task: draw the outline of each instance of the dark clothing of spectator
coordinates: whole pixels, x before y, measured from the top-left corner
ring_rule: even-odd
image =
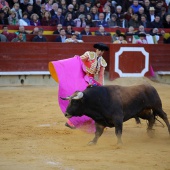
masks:
[[[103,26],[104,27],[108,27],[108,21],[107,23],[104,19],[103,21],[97,21],[96,23],[96,27]]]
[[[30,21],[31,17],[30,19],[31,15],[35,12],[26,10],[25,12],[28,14],[28,18]],[[38,14],[37,13],[37,15],[38,15]]]
[[[155,22],[155,20],[150,23],[150,28],[163,28],[163,25],[161,21],[157,22]]]
[[[5,35],[8,41],[11,42],[12,40],[12,39],[16,38],[17,35],[14,33],[2,32],[1,34]]]
[[[86,32],[84,29],[81,33],[81,35],[92,35],[92,33],[90,32]]]
[[[95,35],[98,36],[109,36],[112,35],[108,32],[104,32],[103,35],[101,32],[97,31],[95,31]]]
[[[20,6],[20,8],[23,12],[27,10],[27,8],[28,4],[21,3]]]
[[[60,17],[55,14],[52,18],[55,20],[56,25],[61,24],[63,25],[65,20],[64,16],[62,14]]]
[[[58,37],[57,35],[56,42],[62,42],[62,39],[60,35]],[[66,35],[64,39],[66,40],[67,39]]]
[[[36,3],[33,5],[33,9],[34,13],[36,13],[39,17],[39,19],[42,19],[41,11],[41,7],[37,4]]]
[[[170,38],[169,36],[166,40],[164,37],[163,42],[166,44],[170,44]]]
[[[48,21],[45,17],[43,19],[42,17],[41,24],[43,26],[55,26],[56,25],[55,20],[50,18]]]
[[[58,30],[56,30],[52,33],[55,34],[60,34]]]
[[[122,28],[128,28],[129,27],[128,22],[125,18],[123,21],[119,20],[117,21],[117,25]]]
[[[47,42],[47,40],[45,36],[39,37],[38,35],[34,37],[32,41],[35,42]]]
[[[75,24],[73,20],[69,20],[65,19],[63,25],[64,26],[72,25],[70,26],[74,27],[75,25]]]
[[[170,28],[170,23],[169,23],[165,21],[163,24],[163,27],[166,28]]]

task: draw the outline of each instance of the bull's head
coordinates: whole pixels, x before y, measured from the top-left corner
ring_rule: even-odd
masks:
[[[83,113],[83,101],[82,103],[83,99],[83,92],[78,91],[76,92],[72,95],[64,98],[63,97],[59,97],[63,100],[69,100],[70,102],[67,108],[65,113],[65,117],[70,118],[73,116],[81,116],[83,115],[82,111]]]

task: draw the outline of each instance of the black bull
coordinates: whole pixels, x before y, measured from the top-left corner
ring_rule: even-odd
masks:
[[[95,121],[96,129],[95,136],[93,140],[88,144],[96,144],[99,138],[103,132],[105,127],[115,127],[115,133],[118,139],[118,143],[122,143],[121,138],[123,126],[123,122],[124,122],[132,118],[140,117],[140,118],[148,120],[148,126],[147,128],[148,132],[152,129],[155,122],[155,117],[158,116],[163,119],[166,124],[168,128],[170,134],[170,125],[168,120],[167,115],[162,109],[162,103],[158,94],[155,88],[150,85],[143,84],[141,85],[125,87],[116,85],[104,86],[97,86],[89,87],[82,92],[75,92],[72,96],[61,99],[67,100],[71,100],[66,110],[65,117],[70,118],[73,116],[80,116],[85,115],[91,117]],[[152,112],[147,112],[148,109],[152,110]]]

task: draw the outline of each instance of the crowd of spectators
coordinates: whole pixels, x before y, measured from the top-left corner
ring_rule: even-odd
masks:
[[[97,0],[0,0],[0,24],[3,25],[34,26],[55,26],[59,27],[54,34],[59,34],[62,27],[66,28],[66,34],[71,34],[76,33],[70,28],[75,27],[83,27],[84,29],[83,33],[86,34],[86,30],[90,29],[90,27],[96,27],[100,28],[95,32],[95,35],[112,35],[104,30],[106,28],[129,28],[129,33],[133,32],[133,29],[137,29],[141,27],[146,28],[150,28],[152,32],[154,28],[160,29],[161,28],[170,28],[170,4],[169,0],[107,0],[103,1]],[[81,39],[81,37],[76,38]],[[80,36],[78,33],[77,36]]]

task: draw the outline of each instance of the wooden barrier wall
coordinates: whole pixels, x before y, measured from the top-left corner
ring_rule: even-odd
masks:
[[[85,51],[89,50],[94,52],[93,43],[76,43],[78,44],[70,43],[69,44],[65,43],[33,43],[29,42],[25,43],[12,43],[0,43],[0,72],[15,71],[48,71],[48,62],[56,60],[66,59],[75,55],[82,55]],[[169,45],[165,44],[153,45],[142,45],[131,44],[121,45],[117,44],[107,43],[111,51],[105,53],[103,57],[107,60],[108,65],[106,70],[109,71],[110,81],[119,76],[115,71],[115,57],[122,47],[126,47],[126,49],[132,49],[131,51],[127,51],[123,52],[119,55],[120,63],[120,68],[123,72],[130,73],[133,71],[136,73],[140,72],[144,66],[145,54],[142,54],[140,49],[135,52],[135,48],[144,49],[149,55],[149,65],[152,65],[154,71],[170,71],[170,50]]]

